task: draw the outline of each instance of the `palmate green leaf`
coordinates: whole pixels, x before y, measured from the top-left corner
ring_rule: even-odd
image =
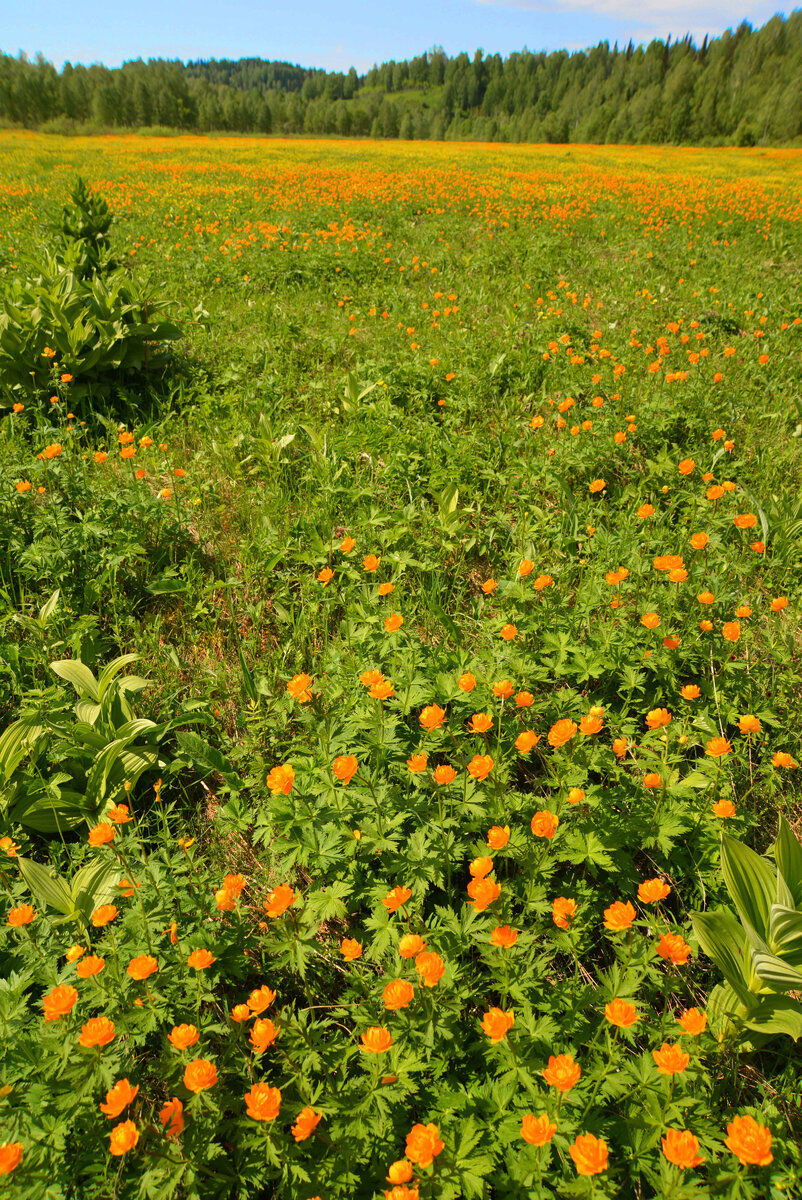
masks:
[[[777,880],[775,872],[768,862],[742,843],[724,835],[722,839],[721,862],[724,879],[733,902],[742,920],[750,924],[764,941],[769,939],[770,911],[777,897]]]

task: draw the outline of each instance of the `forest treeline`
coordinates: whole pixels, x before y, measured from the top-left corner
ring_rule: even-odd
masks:
[[[0,54],[0,122],[59,133],[160,127],[185,131],[328,135],[382,138],[574,143],[780,144],[802,139],[802,9],[785,18],[776,15],[758,30],[745,23],[697,46],[690,37],[620,48],[604,42],[585,51],[496,55],[446,55],[440,47],[408,60],[386,62],[363,75],[304,68],[287,63],[255,59],[195,61],[135,60],[116,68],[65,64],[60,72],[46,59]]]

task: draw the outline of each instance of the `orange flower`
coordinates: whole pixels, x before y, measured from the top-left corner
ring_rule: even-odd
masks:
[[[605,489],[607,485],[605,480],[603,478],[599,478],[592,481],[589,485],[589,491],[591,495],[599,493]]]
[[[391,1047],[393,1043],[393,1038],[389,1031],[381,1027],[369,1027],[361,1036],[361,1042],[360,1049],[366,1053],[377,1054],[383,1053]]]
[[[473,714],[469,727],[471,732],[478,733],[482,733],[486,732],[492,728],[494,723],[492,716],[486,713],[481,712]]]
[[[654,507],[650,503],[646,503],[637,508],[637,517],[643,520],[653,515],[654,511]]]
[[[258,989],[254,989],[250,994],[247,1003],[249,1010],[254,1014],[259,1014],[271,1005],[275,999],[276,993],[266,985],[261,985]]]
[[[517,737],[515,743],[516,750],[521,754],[528,754],[536,746],[542,736],[531,731],[527,730],[520,733]]]
[[[419,752],[412,755],[407,761],[407,765],[411,774],[419,773],[424,771],[428,764],[428,755],[423,752]]]
[[[493,1007],[482,1016],[482,1027],[484,1032],[494,1044],[504,1040],[514,1023],[514,1011],[505,1012],[497,1007]]]
[[[216,960],[215,956],[207,949],[201,948],[190,953],[187,959],[188,966],[197,970],[204,970],[213,964]]]
[[[250,1042],[256,1054],[262,1054],[275,1040],[278,1032],[274,1023],[270,1018],[257,1017],[251,1029]]]
[[[517,574],[521,577],[526,577],[531,573],[534,567],[534,564],[531,560],[523,559],[518,568]]]
[[[391,698],[395,693],[392,683],[388,680],[382,680],[372,685],[368,693],[371,698],[383,700]]]
[[[301,704],[309,702],[312,698],[311,687],[314,679],[306,673],[297,674],[287,683],[286,688],[289,695],[298,700]]]
[[[554,814],[547,810],[542,810],[535,813],[531,821],[530,827],[532,832],[535,836],[550,839],[553,837],[559,824],[559,818]]]
[[[741,514],[735,516],[733,520],[735,526],[740,529],[747,529],[755,527],[757,523],[757,518],[755,514],[749,513]]]
[[[146,979],[154,973],[158,971],[158,963],[155,958],[147,954],[143,954],[132,959],[127,968],[127,972],[131,978],[137,981],[142,981]]]
[[[638,899],[643,903],[655,903],[667,897],[671,893],[671,888],[661,878],[653,878],[640,883],[638,887]]]
[[[442,977],[445,969],[443,961],[440,955],[432,951],[424,950],[415,957],[415,968],[421,978],[421,985],[428,987],[434,987]]]
[[[406,934],[400,938],[398,948],[399,955],[405,959],[413,958],[426,949],[427,943],[422,937],[416,934]]]
[[[670,1128],[662,1139],[662,1148],[665,1158],[674,1165],[683,1169],[695,1168],[706,1160],[698,1154],[699,1148],[699,1141],[690,1131]]]
[[[560,929],[567,930],[574,918],[576,913],[576,901],[572,899],[564,897],[558,897],[553,901],[552,908],[552,915],[553,923]]]
[[[382,903],[389,913],[393,913],[406,904],[412,895],[412,890],[406,887],[397,885],[382,899]]]
[[[696,685],[684,685],[681,690],[681,696],[688,701],[696,700],[701,694],[700,688]]]
[[[92,912],[92,924],[96,927],[103,927],[113,921],[118,916],[118,909],[113,905],[107,904],[99,907]]]
[[[671,722],[672,716],[670,712],[664,708],[658,708],[650,711],[645,718],[645,723],[649,729],[655,729],[667,726]]]
[[[126,1107],[133,1102],[139,1090],[139,1086],[132,1086],[126,1077],[116,1082],[111,1089],[107,1091],[105,1102],[99,1105],[100,1111],[110,1119],[114,1119],[121,1114]]]
[[[711,621],[707,620],[703,620],[699,622],[699,628],[704,632],[709,632],[713,630],[713,625]]]
[[[467,769],[470,776],[477,781],[480,782],[487,778],[494,766],[494,761],[490,755],[475,755],[468,765]]]
[[[410,1003],[414,995],[414,987],[409,981],[401,979],[389,982],[383,989],[383,1002],[386,1009],[393,1011],[404,1008]]]
[[[599,708],[593,708],[581,719],[579,727],[581,733],[587,736],[591,736],[601,731],[603,727],[603,721],[602,716],[603,710]]]
[[[696,465],[694,460],[690,458],[687,458],[680,461],[678,468],[679,473],[686,476],[692,473]]]
[[[340,951],[346,961],[354,961],[362,956],[363,950],[361,943],[355,939],[344,938],[340,944]]]
[[[198,1058],[193,1060],[186,1066],[183,1079],[184,1084],[188,1089],[196,1094],[213,1087],[217,1082],[217,1073],[215,1065],[210,1061]]]
[[[86,979],[94,976],[100,973],[105,967],[105,959],[94,955],[89,955],[77,964],[76,971],[77,976],[82,979]]]
[[[71,1011],[78,999],[78,992],[72,985],[60,985],[53,988],[49,993],[45,995],[42,1001],[45,1022],[50,1022],[61,1018]]]
[[[581,1067],[574,1060],[571,1054],[561,1054],[557,1056],[549,1056],[548,1066],[541,1072],[547,1084],[554,1087],[561,1093],[571,1090],[581,1078]]]
[[[353,755],[346,756],[338,756],[333,760],[332,769],[334,775],[344,786],[350,783],[357,771],[359,766],[357,758]]]
[[[492,826],[488,832],[487,837],[487,843],[490,848],[494,850],[500,850],[505,846],[509,840],[510,832],[509,826],[499,827],[501,826]]]
[[[540,574],[535,580],[533,585],[534,589],[539,592],[553,585],[554,581],[552,577],[548,574]]]
[[[734,643],[738,641],[740,636],[740,622],[736,620],[725,623],[722,627],[722,635],[724,639]]]
[[[660,623],[660,619],[659,614],[652,612],[648,612],[641,617],[641,624],[648,629],[654,629],[658,627]]]
[[[107,813],[108,819],[116,824],[122,824],[129,823],[133,818],[126,804],[116,804]]]
[[[486,856],[479,856],[473,860],[469,866],[470,875],[474,878],[482,878],[491,873],[494,865],[492,857]]]
[[[405,1153],[409,1161],[423,1168],[428,1167],[436,1156],[440,1154],[444,1148],[444,1144],[439,1136],[439,1130],[436,1124],[423,1125],[419,1123],[414,1125],[412,1129],[407,1136]]]
[[[422,727],[430,732],[438,728],[443,724],[446,715],[445,710],[441,708],[438,704],[434,703],[423,708],[419,718],[419,722]]]
[[[311,1107],[305,1107],[300,1112],[296,1120],[291,1129],[294,1140],[299,1143],[308,1139],[311,1135],[322,1118],[322,1113],[316,1111]]]
[[[350,536],[343,539],[339,546],[340,551],[345,554],[350,553],[356,545],[356,540]]]
[[[532,1114],[523,1115],[520,1133],[522,1138],[532,1146],[541,1146],[549,1143],[557,1129],[557,1125],[551,1122],[548,1114],[544,1113],[536,1117]]]
[[[481,589],[486,595],[490,595],[498,586],[498,582],[493,578],[489,578],[481,584]]]
[[[514,640],[518,632],[517,627],[513,624],[509,623],[504,625],[500,631],[500,635],[503,640],[508,641]]]
[[[662,782],[661,775],[657,772],[650,772],[645,775],[643,782],[645,787],[649,789],[661,787]]]
[[[279,1114],[282,1098],[280,1090],[265,1083],[261,1082],[254,1084],[244,1097],[248,1116],[257,1121],[274,1121]]]
[[[682,557],[678,555],[672,555],[661,555],[654,558],[653,563],[654,568],[661,571],[665,571],[680,570],[684,569],[684,563]]]
[[[772,759],[772,765],[776,767],[791,769],[797,768],[798,764],[789,753],[781,751],[776,751]]]
[[[725,1143],[743,1165],[754,1165],[763,1166],[768,1165],[774,1160],[771,1153],[772,1135],[768,1128],[757,1122],[752,1116],[737,1116],[727,1127],[727,1138]]]
[[[296,902],[298,896],[288,884],[281,884],[269,892],[263,906],[268,917],[275,918],[280,916]]]
[[[578,728],[575,722],[569,719],[560,719],[549,729],[548,738],[549,743],[553,748],[558,748],[568,742],[576,733]]]
[[[623,757],[626,753],[628,743],[626,738],[621,737],[614,740],[612,744],[612,748],[615,755],[619,758]]]
[[[136,1146],[139,1136],[135,1123],[129,1120],[119,1124],[112,1129],[110,1135],[109,1153],[114,1156],[122,1156]]]
[[[363,567],[366,572],[371,573],[377,570],[381,561],[381,557],[371,553],[363,559]]]
[[[608,1165],[608,1147],[605,1141],[596,1137],[592,1134],[579,1134],[569,1149],[569,1153],[575,1165],[578,1174],[584,1176],[592,1176],[604,1172]]]
[[[114,1039],[116,1031],[114,1023],[104,1016],[89,1019],[83,1026],[79,1040],[80,1045],[87,1049],[106,1046]]]
[[[33,907],[27,904],[23,904],[10,909],[7,920],[7,925],[11,927],[20,927],[25,926],[33,922],[37,915]]]
[[[509,926],[507,925],[497,927],[491,931],[490,942],[498,948],[506,949],[510,948],[517,943],[518,937],[518,933]]]
[[[86,947],[82,946],[79,944],[75,944],[69,948],[65,956],[67,962],[72,963],[78,961],[86,952]]]
[[[457,685],[463,692],[469,692],[474,690],[476,686],[476,677],[471,673],[464,673],[458,678]]]
[[[183,1104],[179,1098],[173,1097],[164,1104],[160,1110],[159,1119],[168,1136],[177,1137],[183,1132],[185,1125],[183,1114]]]
[[[501,895],[501,885],[488,878],[472,880],[468,885],[467,891],[471,899],[467,902],[479,913],[483,912]]]
[[[23,1154],[23,1147],[21,1143],[6,1143],[0,1146],[0,1176],[9,1174],[18,1167],[22,1160]]]
[[[662,935],[656,948],[658,956],[677,965],[685,965],[691,953],[691,948],[679,934],[667,933]]]
[[[443,764],[436,767],[433,773],[434,782],[441,786],[446,786],[453,782],[457,774],[456,770],[449,764]]]
[[[664,1042],[659,1050],[652,1051],[652,1056],[660,1074],[671,1075],[683,1073],[686,1069],[690,1060],[690,1056],[682,1050],[679,1045],[666,1043]]]
[[[677,1019],[686,1034],[693,1036],[699,1035],[706,1029],[707,1023],[707,1015],[696,1007],[692,1007],[681,1014]]]
[[[640,1018],[634,1005],[620,998],[616,997],[605,1006],[605,1017],[610,1023],[620,1027],[628,1028],[635,1024]]]
[[[109,843],[114,839],[116,831],[113,825],[103,822],[95,826],[89,831],[88,838],[89,845],[95,848],[98,848]]]
[[[385,631],[389,633],[396,632],[404,623],[403,617],[397,613],[393,613],[385,619],[384,625]]]
[[[509,699],[514,694],[515,688],[511,680],[504,679],[496,682],[492,686],[492,690],[494,694],[498,699],[505,700]]]
[[[699,550],[703,549],[709,544],[709,536],[704,532],[699,532],[691,535],[690,542],[692,548]]]
[[[532,706],[534,702],[534,696],[531,692],[525,691],[521,691],[515,695],[515,703],[517,708],[524,708]]]
[[[293,767],[289,764],[283,764],[272,768],[267,777],[267,785],[270,791],[275,795],[280,793],[286,795],[291,792],[295,775]]]
[[[182,1024],[174,1027],[168,1035],[168,1039],[175,1049],[182,1051],[195,1045],[199,1039],[199,1030],[192,1024]]]
[[[732,749],[731,743],[726,739],[722,737],[715,737],[707,742],[706,749],[706,755],[713,757],[722,757],[730,753]]]
[[[784,610],[788,605],[788,599],[784,596],[778,597],[771,600],[770,605],[770,610],[775,613]]]
[[[413,1166],[407,1159],[401,1159],[391,1164],[388,1170],[387,1179],[391,1184],[403,1184],[409,1182],[413,1176]]]
[[[566,798],[567,802],[572,805],[578,804],[585,799],[586,794],[584,790],[580,788],[574,787],[569,790]]]
[[[317,579],[325,588],[334,576],[334,572],[330,567],[325,567],[317,574]]]

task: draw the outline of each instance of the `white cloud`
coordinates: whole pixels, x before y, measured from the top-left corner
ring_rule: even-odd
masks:
[[[623,36],[631,36],[636,42],[670,34],[678,38],[688,33],[700,40],[707,33],[715,35],[727,28],[736,28],[744,19],[758,26],[770,18],[776,10],[770,0],[754,0],[746,5],[746,11],[735,9],[731,0],[713,0],[699,4],[690,0],[567,0],[473,0],[476,4],[489,8],[501,8],[552,16],[587,15],[595,18],[595,28],[600,18],[625,29]],[[621,38],[622,30],[617,28],[611,35]]]

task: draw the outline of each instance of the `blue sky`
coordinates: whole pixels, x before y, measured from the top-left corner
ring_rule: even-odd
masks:
[[[654,37],[715,34],[744,20],[761,25],[778,9],[764,0],[471,0],[346,0],[140,0],[102,4],[85,0],[0,0],[0,49],[13,55],[22,50],[32,56],[39,51],[59,66],[65,61],[119,65],[124,59],[142,57],[196,58],[253,56],[344,70],[353,64],[361,73],[375,62],[411,56],[439,44],[449,53],[478,48],[504,54],[527,46],[530,50],[577,49],[605,39],[621,43],[646,41]]]

